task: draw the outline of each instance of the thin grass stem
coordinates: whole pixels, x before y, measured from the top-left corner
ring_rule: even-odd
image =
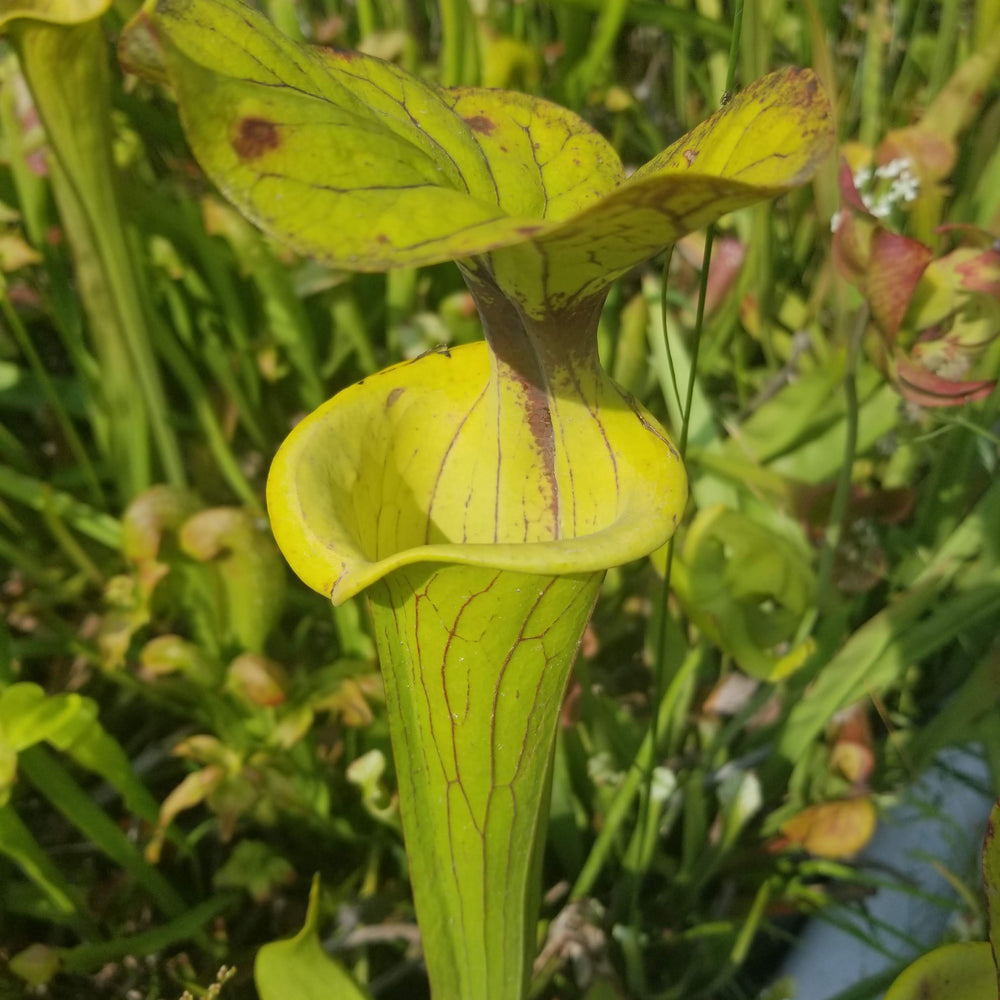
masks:
[[[236,496],[257,514],[263,514],[263,508],[259,499],[246,477],[220,425],[204,387],[195,368],[179,343],[169,336],[159,337],[158,348],[169,369],[185,389],[196,417],[221,475]]]
[[[441,0],[440,10],[442,38],[441,79],[445,86],[478,83],[479,67],[478,42],[467,0]]]
[[[685,458],[698,369],[698,360],[704,323],[709,271],[716,227],[712,225],[707,229],[700,279],[698,300],[692,340],[691,365],[685,395],[678,448],[681,460]],[[663,667],[666,657],[667,618],[669,614],[669,596],[676,535],[668,543],[663,583],[660,592],[660,613],[656,644],[656,658],[654,668],[654,705],[660,706],[666,689]],[[726,83],[727,93],[734,87],[742,26],[744,4],[742,0],[737,0],[732,27]],[[639,906],[645,874],[645,865],[639,865],[632,885],[630,925],[638,932]],[[648,812],[652,805],[653,769],[650,765],[645,774],[646,792],[641,801],[638,826],[641,831],[649,831]],[[654,710],[650,722],[649,741],[654,761],[660,739],[659,712]],[[641,860],[652,856],[652,845],[646,845],[637,853]]]
[[[49,485],[6,466],[0,466],[0,495],[20,503],[40,513],[52,512],[82,534],[116,551],[120,550],[122,537],[120,523],[109,515],[99,511],[66,493],[54,489]]]
[[[63,816],[86,836],[88,840],[134,878],[150,895],[164,915],[174,918],[186,909],[183,899],[169,881],[143,857],[142,853],[110,818],[75,781],[59,761],[41,744],[23,750],[19,756],[19,768],[23,773]]]
[[[817,609],[827,608],[832,598],[832,582],[834,561],[844,530],[852,479],[852,474],[858,439],[859,407],[856,374],[861,341],[868,322],[868,308],[862,305],[857,317],[855,327],[848,345],[843,385],[845,400],[845,425],[846,431],[844,456],[838,475],[827,528],[820,553],[817,580]]]
[[[959,20],[961,4],[956,0],[944,0],[940,8],[941,12],[939,26],[935,36],[934,57],[931,69],[929,91],[931,95],[937,94],[945,84],[955,65],[955,51],[958,35]]]
[[[865,45],[863,62],[860,79],[861,85],[861,119],[859,129],[859,139],[865,146],[874,147],[880,138],[882,126],[884,62],[885,58],[884,39],[889,22],[886,0],[876,0],[872,9]]]
[[[75,459],[79,464],[90,493],[91,501],[101,507],[106,507],[106,500],[93,465],[59,394],[37,352],[32,341],[19,316],[11,304],[7,292],[6,283],[0,275],[0,308],[18,345],[40,385],[55,418]]]

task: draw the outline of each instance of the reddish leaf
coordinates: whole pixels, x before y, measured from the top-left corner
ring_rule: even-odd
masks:
[[[992,247],[973,258],[956,265],[955,269],[961,276],[961,287],[1000,299],[1000,250]]]
[[[863,286],[869,262],[871,247],[872,225],[864,220],[857,217],[850,211],[841,216],[833,237],[833,259],[838,270],[844,279],[858,288]]]
[[[957,406],[983,399],[991,394],[996,385],[996,380],[971,380],[967,381],[946,379],[904,358],[896,358],[897,384],[903,396],[910,401],[926,407],[940,407]]]
[[[875,322],[890,341],[895,338],[922,275],[933,258],[931,250],[922,243],[878,228],[873,237],[871,255],[864,288]]]
[[[871,253],[871,240],[875,221],[866,208],[855,186],[850,165],[846,159],[842,159],[839,172],[839,183],[843,208],[834,223],[833,256],[837,269],[847,281],[859,288],[863,287]]]
[[[710,315],[732,288],[738,276],[746,255],[746,248],[740,240],[734,237],[720,237],[714,242],[705,297],[705,312]],[[678,254],[698,275],[703,261],[705,239],[703,234],[697,233],[686,236],[676,244]]]
[[[271,707],[282,703],[287,700],[288,675],[281,664],[258,653],[244,653],[237,657],[229,666],[226,679],[227,687],[242,699],[254,705],[265,707]]]
[[[871,217],[854,183],[852,168],[846,159],[842,159],[839,170],[838,181],[842,199],[845,205],[867,216]]]

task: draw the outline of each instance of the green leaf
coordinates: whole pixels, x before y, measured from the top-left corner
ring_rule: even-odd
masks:
[[[292,882],[296,875],[290,863],[265,842],[248,839],[240,842],[225,863],[213,875],[213,885],[218,888],[242,889],[246,891],[257,904],[263,904],[270,898],[275,888]]]
[[[915,772],[930,766],[935,755],[946,746],[958,746],[969,742],[971,731],[978,725],[986,726],[996,724],[987,717],[997,712],[996,693],[1000,688],[1000,650],[994,649],[979,660],[968,675],[931,718],[908,734],[900,734],[900,752],[905,753]]]
[[[59,957],[57,952],[49,946],[41,944],[34,944],[29,946],[10,958],[8,966],[13,973],[34,987],[44,986],[51,980],[58,970],[59,966]]]
[[[789,540],[741,513],[718,505],[699,512],[687,533],[682,551],[674,565],[674,585],[684,610],[704,633],[734,658],[741,669],[760,679],[775,680],[801,665],[805,654],[780,655],[774,650],[793,639],[814,598],[815,580],[806,554]]]
[[[154,898],[162,911],[172,917],[183,910],[183,902],[170,883],[144,860],[140,851],[93,801],[41,744],[47,743],[71,756],[77,763],[102,777],[120,793],[133,813],[151,823],[157,821],[158,804],[132,770],[130,761],[119,743],[103,729],[97,720],[97,703],[75,693],[48,695],[40,686],[22,681],[0,691],[0,758],[4,758],[4,781],[0,788],[0,807],[7,804],[18,766],[35,785],[87,838],[137,880]],[[52,874],[39,869],[35,879],[51,893]],[[24,854],[25,846],[22,842],[18,853]],[[37,862],[25,857],[37,870]]]
[[[69,694],[50,696],[38,685],[22,681],[0,691],[0,734],[5,744],[18,752],[38,742],[51,740],[69,746],[95,723],[97,712],[96,703],[77,694]]]
[[[963,630],[978,622],[987,622],[1000,611],[1000,588],[995,584],[952,595],[943,600],[942,595],[950,576],[929,578],[891,600],[889,604],[857,629],[825,664],[816,678],[792,707],[779,739],[777,756],[788,762],[805,763],[804,750],[821,732],[835,713],[858,700],[878,694],[897,679],[918,658],[929,656]]]
[[[115,937],[109,940],[97,940],[60,951],[61,967],[68,972],[92,972],[128,956],[145,956],[163,952],[181,943],[198,937],[209,922],[233,906],[235,899],[234,894],[224,893],[212,896],[165,923],[135,934]],[[299,1000],[290,995],[286,1000]]]
[[[109,515],[98,511],[77,499],[70,494],[53,489],[51,484],[20,473],[7,466],[0,466],[0,495],[24,504],[32,509],[55,517],[81,533],[103,545],[117,551],[121,544],[121,527],[118,521]]]
[[[100,17],[111,5],[111,0],[0,0],[0,27],[4,26],[7,22],[23,18],[54,24],[70,25],[79,24]]]
[[[266,529],[249,511],[233,507],[217,507],[201,511],[186,520],[179,532],[179,545],[185,554],[202,563],[218,584],[215,590],[219,614],[218,631],[224,641],[236,643],[240,649],[257,652],[262,650],[283,609],[286,578],[283,562]]]
[[[305,924],[299,934],[290,939],[271,943],[262,947],[257,955],[254,972],[255,981],[261,1000],[370,1000],[369,996],[339,964],[326,954],[320,943],[318,931],[320,882],[318,876],[313,881]]]
[[[997,979],[989,944],[984,942],[950,944],[940,947],[923,956],[908,967],[895,981],[886,994],[885,1000],[997,1000]]]
[[[847,406],[842,389],[844,375],[843,361],[837,360],[804,373],[784,386],[741,423],[739,447],[731,440],[723,448],[734,458],[751,456],[759,462],[767,462],[790,453],[844,420]],[[865,365],[860,368],[858,383],[859,398],[864,400],[878,388],[883,380],[872,367]]]
[[[0,691],[0,745],[16,754],[38,743],[47,742],[57,749],[66,752],[82,766],[101,776],[119,792],[133,813],[153,823],[158,815],[157,803],[133,772],[128,757],[117,741],[102,728],[97,720],[97,703],[76,693],[49,695],[39,686],[28,682],[19,682]],[[4,789],[0,788],[0,804],[6,800]]]
[[[0,853],[18,865],[50,902],[56,912],[85,932],[90,922],[84,903],[76,888],[69,883],[25,825],[12,806],[0,804]]]

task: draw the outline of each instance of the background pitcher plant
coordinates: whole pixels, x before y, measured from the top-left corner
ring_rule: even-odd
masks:
[[[280,450],[269,477],[268,504],[277,542],[299,577],[338,604],[366,590],[376,625],[414,894],[432,989],[439,1000],[518,1000],[525,995],[533,957],[552,744],[566,678],[606,569],[648,554],[667,542],[684,510],[687,484],[678,453],[657,421],[606,375],[598,359],[597,325],[610,283],[690,230],[807,181],[832,144],[829,106],[812,73],[790,68],[759,80],[628,178],[614,148],[577,116],[546,101],[505,91],[434,87],[375,57],[296,44],[237,0],[166,0],[146,6],[125,35],[121,54],[127,67],[172,87],[190,145],[206,173],[246,216],[290,248],[340,268],[370,271],[456,260],[479,309],[486,340],[398,364],[345,390],[299,423]]]

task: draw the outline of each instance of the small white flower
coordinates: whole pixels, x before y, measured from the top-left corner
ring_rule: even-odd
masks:
[[[911,160],[907,157],[898,157],[883,165],[875,169],[874,176],[878,178],[889,179],[893,179],[908,174],[912,175],[910,170],[911,166]]]
[[[854,186],[859,190],[870,182],[874,174],[873,168],[869,167],[863,167],[854,173],[853,178]]]
[[[892,182],[888,195],[889,199],[895,202],[903,201],[908,202],[914,201],[919,193],[919,179],[907,171]]]
[[[890,216],[893,208],[902,203],[911,203],[918,197],[920,188],[919,179],[913,171],[911,160],[906,157],[898,157],[878,167],[862,167],[853,176],[854,183],[864,205],[874,217],[884,219]],[[887,182],[888,186],[879,182]]]

